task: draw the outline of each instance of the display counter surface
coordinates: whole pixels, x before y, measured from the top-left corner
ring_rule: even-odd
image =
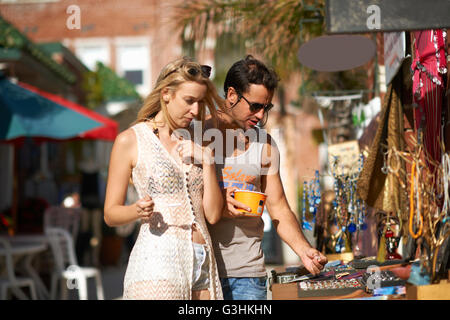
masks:
[[[298,290],[298,282],[292,282],[288,283],[273,283],[271,287],[272,293],[272,300],[330,300],[353,299],[364,299],[373,298],[373,295],[364,291],[363,289],[359,289],[347,294],[343,295],[316,296],[312,297],[299,297]],[[380,267],[380,270],[386,270],[398,268],[401,265],[393,265],[389,266]],[[406,299],[406,297],[392,296],[388,296],[383,299]],[[277,272],[283,272],[287,268],[279,267],[274,269]]]
[[[342,296],[335,296],[313,297],[307,297],[298,298],[298,291],[297,286],[299,285],[295,282],[296,283],[278,284],[272,284],[272,300],[334,300],[345,299],[360,298],[371,297],[371,295],[366,293],[364,290],[357,290],[350,294]]]

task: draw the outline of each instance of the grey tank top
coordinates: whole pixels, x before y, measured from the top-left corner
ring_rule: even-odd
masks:
[[[264,232],[264,221],[259,217],[226,218],[222,217],[220,221],[213,225],[208,224],[208,227],[212,241],[217,264],[220,277],[224,278],[231,277],[257,277],[266,276],[266,271],[264,263],[264,257],[261,244]],[[260,129],[256,141],[251,142],[247,150],[243,153],[235,157],[231,157],[217,156],[216,150],[216,168],[218,175],[221,188],[234,187],[241,189],[256,191],[261,191],[261,159],[263,146],[268,139],[260,138],[268,134],[264,130]]]

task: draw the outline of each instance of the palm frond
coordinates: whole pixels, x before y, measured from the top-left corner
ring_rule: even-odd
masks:
[[[296,56],[301,43],[308,40],[312,36],[322,34],[323,21],[316,24],[302,24],[302,20],[313,18],[320,11],[323,18],[324,0],[312,1],[290,0],[267,1],[257,0],[236,1],[216,0],[192,0],[183,3],[175,8],[175,15],[176,27],[182,30],[184,39],[204,43],[209,35],[216,37],[224,33],[235,33],[245,38],[250,50],[259,52],[268,59],[281,75],[287,75],[300,66]],[[314,2],[316,10],[312,13],[307,6]]]

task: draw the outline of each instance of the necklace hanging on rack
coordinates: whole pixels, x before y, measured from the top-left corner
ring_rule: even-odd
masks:
[[[306,214],[307,208],[307,203],[306,203],[308,191],[308,183],[305,181],[304,180],[303,186],[303,190],[302,209],[302,228],[308,230],[312,230],[312,225],[307,220]],[[310,206],[309,202],[308,205]]]
[[[316,221],[316,217],[321,200],[320,179],[319,171],[316,169],[314,179],[308,182],[304,181],[303,185],[302,212],[302,229],[312,230],[312,226]],[[310,223],[307,219],[306,214],[308,211],[312,216],[312,220]]]
[[[347,227],[349,232],[352,233],[356,231],[356,225],[354,222],[355,219],[354,219],[356,212],[354,204],[354,192],[353,183],[354,182],[350,181],[349,188],[350,196],[349,211],[349,215],[350,217],[348,227]]]
[[[450,222],[449,209],[450,202],[449,191],[450,169],[450,158],[448,154],[444,152],[442,159],[442,168],[443,182],[444,196],[442,212],[443,217],[442,222],[444,226],[447,222]]]
[[[313,186],[313,181],[311,181],[309,182],[308,193],[309,213],[315,215],[316,210],[315,205],[315,200]]]
[[[420,206],[421,206],[419,193],[419,177],[416,173],[416,161],[413,161],[411,168],[410,199],[410,208],[409,227],[409,231],[412,238],[415,239],[419,238],[422,234],[423,228],[423,219],[420,213]],[[415,210],[414,202],[414,198],[416,195],[417,217],[415,220],[414,218],[414,208]],[[414,230],[414,220],[418,223],[417,230],[417,234]]]
[[[315,173],[315,191],[314,189],[315,202],[314,204],[316,208],[317,209],[321,202],[321,194],[320,179],[319,170],[316,170]]]
[[[358,202],[358,206],[360,209],[358,217],[358,230],[363,230],[363,231],[367,229],[367,223],[365,222],[366,216],[366,210],[365,203],[359,199],[356,201]]]
[[[361,200],[357,194],[357,181],[363,165],[363,156],[361,153],[357,166],[354,166],[353,170],[347,170],[347,172],[343,166],[339,173],[338,170],[338,158],[334,156],[331,173],[334,179],[334,184],[333,186],[335,197],[333,204],[334,219],[339,229],[335,245],[336,252],[341,252],[340,250],[344,249],[348,251],[352,250],[351,245],[352,234],[356,233],[356,242],[358,241],[359,231],[367,229],[367,225],[365,222],[365,206],[364,201]]]

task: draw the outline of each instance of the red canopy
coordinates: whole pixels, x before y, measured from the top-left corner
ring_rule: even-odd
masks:
[[[104,124],[103,126],[81,133],[76,139],[97,139],[101,140],[114,141],[114,140],[118,133],[118,123],[111,119],[80,105],[56,95],[47,92],[25,83],[20,82],[17,84],[26,89],[36,93],[50,100],[76,112],[77,112]],[[50,139],[44,139],[47,140],[52,140]]]

